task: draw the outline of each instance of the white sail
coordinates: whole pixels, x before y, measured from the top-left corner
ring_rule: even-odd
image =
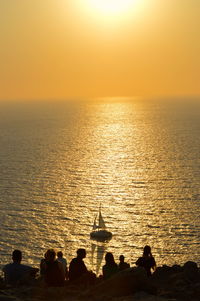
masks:
[[[101,213],[101,211],[99,208],[99,223],[98,227],[102,229],[105,229],[106,227],[106,226]]]

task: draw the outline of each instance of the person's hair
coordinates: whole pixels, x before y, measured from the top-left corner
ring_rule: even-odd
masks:
[[[125,258],[124,255],[120,255],[119,257],[120,263],[122,260],[123,262]]]
[[[80,257],[85,257],[86,255],[86,250],[83,248],[79,248],[77,251],[77,255]]]
[[[151,257],[152,256],[151,251],[151,247],[147,245],[146,245],[143,250],[143,256],[150,256]]]
[[[105,256],[105,258],[106,264],[107,264],[111,265],[115,263],[114,257],[112,253],[111,252],[107,252]]]
[[[48,249],[46,253],[46,260],[49,261],[54,261],[56,256],[56,253],[54,249]]]
[[[63,255],[62,251],[58,251],[60,252],[57,252],[57,257],[63,257]]]
[[[13,261],[17,261],[20,262],[22,258],[22,252],[19,250],[14,250],[12,254],[12,257]]]

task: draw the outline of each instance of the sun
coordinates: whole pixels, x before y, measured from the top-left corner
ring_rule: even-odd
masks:
[[[105,16],[111,17],[123,14],[129,11],[138,0],[87,0],[89,6],[97,12]]]
[[[143,18],[147,9],[147,0],[73,0],[68,2],[71,4],[68,6],[68,10],[73,14],[77,15],[80,21],[87,26],[88,24],[90,30],[87,32],[93,32],[98,28],[98,34],[103,33],[105,37],[112,32],[116,31],[123,28],[128,28],[129,24],[136,24],[140,22]],[[61,0],[65,2],[66,4],[66,0]]]

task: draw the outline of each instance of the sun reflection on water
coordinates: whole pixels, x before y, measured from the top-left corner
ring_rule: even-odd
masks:
[[[186,129],[178,116],[172,116],[170,112],[157,107],[153,109],[149,106],[138,102],[106,101],[101,102],[74,104],[70,106],[64,105],[52,114],[45,108],[45,125],[41,120],[36,109],[33,120],[25,127],[15,127],[14,134],[7,137],[14,144],[17,136],[15,148],[15,161],[10,160],[11,152],[6,149],[6,141],[2,141],[5,148],[3,155],[5,167],[0,187],[8,187],[9,195],[6,188],[3,197],[7,201],[1,204],[2,212],[6,212],[1,220],[2,238],[1,249],[6,250],[2,258],[7,258],[14,247],[24,249],[25,259],[31,263],[38,264],[46,249],[50,247],[61,249],[69,262],[76,254],[76,248],[85,247],[88,254],[86,261],[89,268],[100,271],[107,251],[113,252],[117,261],[120,254],[124,254],[127,261],[133,264],[141,254],[143,246],[147,244],[151,245],[158,264],[173,264],[176,256],[176,263],[182,263],[188,259],[198,261],[199,232],[200,228],[199,221],[200,210],[199,205],[199,178],[200,162],[198,161],[200,142],[199,131],[194,130],[194,118],[186,121],[192,125]],[[106,243],[96,243],[88,238],[100,201],[102,205],[102,213],[109,230],[113,233],[113,239]],[[35,131],[30,132],[35,124]]]

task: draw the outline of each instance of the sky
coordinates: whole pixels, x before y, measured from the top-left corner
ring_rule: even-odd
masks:
[[[194,0],[39,0],[0,0],[0,37],[1,41],[0,54],[0,100],[29,99],[61,99],[95,97],[137,97],[200,96],[200,0]]]

